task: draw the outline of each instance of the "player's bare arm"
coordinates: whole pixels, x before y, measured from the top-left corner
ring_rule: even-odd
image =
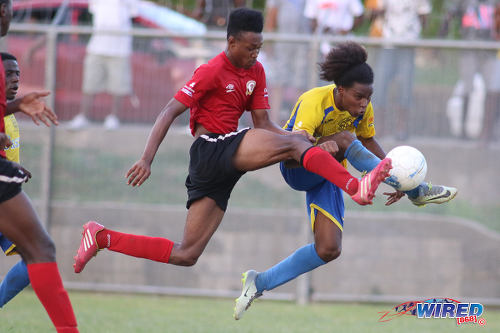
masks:
[[[8,136],[4,133],[1,133],[0,131],[0,150],[4,150],[4,149],[9,147],[13,144],[12,143]]]
[[[291,133],[289,132],[284,130],[276,124],[270,120],[268,112],[269,111],[264,109],[261,109],[257,110],[251,110],[252,120],[255,128],[259,128],[268,130],[278,134],[284,135],[288,135]]]
[[[147,180],[151,173],[151,165],[159,147],[174,120],[188,108],[185,105],[172,98],[158,116],[150,133],[143,153],[141,157],[129,170],[126,175],[128,185],[139,186]]]
[[[42,122],[49,127],[51,123],[58,126],[57,116],[45,103],[43,99],[51,93],[47,91],[42,92],[32,92],[25,95],[12,101],[7,103],[7,108],[5,114],[8,115],[16,112],[20,112],[24,113],[30,117],[37,126]]]
[[[252,118],[255,128],[259,128],[268,130],[281,135],[289,135],[293,133],[283,129],[269,119],[268,110],[261,109],[259,110],[253,110],[251,114],[252,114]],[[304,130],[300,130],[298,131],[294,131],[293,134],[300,134],[305,136],[311,143],[315,143],[316,141],[314,137]]]
[[[364,138],[358,135],[358,140],[360,140],[365,147],[369,150],[375,155],[381,159],[385,158],[386,154],[385,153],[374,137],[368,138]],[[394,192],[384,192],[383,194],[387,196],[387,200],[385,205],[388,206],[398,201],[406,195],[402,192],[397,190]]]

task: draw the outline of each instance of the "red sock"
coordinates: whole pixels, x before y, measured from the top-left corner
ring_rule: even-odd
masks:
[[[78,332],[76,319],[67,293],[63,286],[62,282],[56,262],[50,262],[46,263],[40,263],[28,264],[27,267],[31,285],[36,294],[45,308],[54,325],[58,333],[73,333]]]
[[[301,163],[305,169],[319,175],[328,180],[352,196],[357,192],[359,182],[357,178],[353,177],[340,163],[327,152],[319,147],[311,147],[302,154]]]
[[[140,235],[127,234],[107,229],[103,229],[102,231],[98,232],[96,238],[99,248],[107,248],[112,251],[118,252],[135,257],[144,258],[164,263],[168,263],[174,243],[166,238],[144,236]]]

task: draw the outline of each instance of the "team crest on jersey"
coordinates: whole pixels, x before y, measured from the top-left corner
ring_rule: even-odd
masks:
[[[338,125],[338,130],[340,131],[349,130],[351,128],[353,121],[352,119],[346,118],[342,120],[341,120]]]
[[[254,89],[256,85],[256,82],[253,80],[249,80],[251,81],[247,81],[246,86],[246,95],[250,95],[252,94]]]

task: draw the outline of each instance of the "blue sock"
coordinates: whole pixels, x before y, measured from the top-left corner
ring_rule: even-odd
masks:
[[[368,172],[374,169],[381,161],[377,156],[364,147],[360,141],[356,139],[350,144],[345,153],[345,157],[353,167],[357,170],[361,172]],[[408,195],[408,197],[413,199],[419,196],[421,187],[428,187],[427,183],[423,182],[419,186],[412,190],[403,192]],[[383,182],[391,186],[396,187],[397,185],[394,180],[389,177]]]
[[[361,172],[368,172],[374,169],[381,161],[379,158],[363,146],[363,145],[360,141],[356,139],[349,146],[346,151],[344,156],[355,169]]]
[[[11,268],[0,285],[0,308],[2,307],[14,297],[27,286],[30,284],[27,268],[26,264],[21,260],[15,265]]]
[[[306,272],[308,272],[326,263],[318,255],[315,249],[314,242],[298,249],[291,255],[274,266],[267,270],[258,274],[255,281],[257,290],[259,292],[266,290],[271,290],[289,281]]]
[[[420,185],[413,189],[408,191],[404,191],[405,195],[406,193],[410,199],[413,199],[417,198],[420,194],[420,189],[423,188],[427,188],[428,186],[429,185],[425,182],[422,182]]]

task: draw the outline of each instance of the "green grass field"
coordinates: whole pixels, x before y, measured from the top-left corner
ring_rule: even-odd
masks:
[[[270,332],[274,333],[311,332],[319,333],[324,332],[449,332],[478,330],[482,332],[500,332],[500,310],[486,308],[483,316],[487,323],[482,328],[475,324],[469,324],[458,328],[453,319],[418,319],[412,316],[403,316],[386,323],[377,322],[382,312],[390,310],[393,305],[382,304],[318,303],[302,306],[289,302],[262,300],[257,301],[241,321],[235,321],[232,317],[233,301],[228,299],[213,299],[205,298],[107,294],[70,292],[71,297],[81,332],[111,333],[122,332],[176,332],[183,333],[206,332]],[[23,292],[0,311],[0,333],[54,332],[48,317],[32,291],[28,290]]]

